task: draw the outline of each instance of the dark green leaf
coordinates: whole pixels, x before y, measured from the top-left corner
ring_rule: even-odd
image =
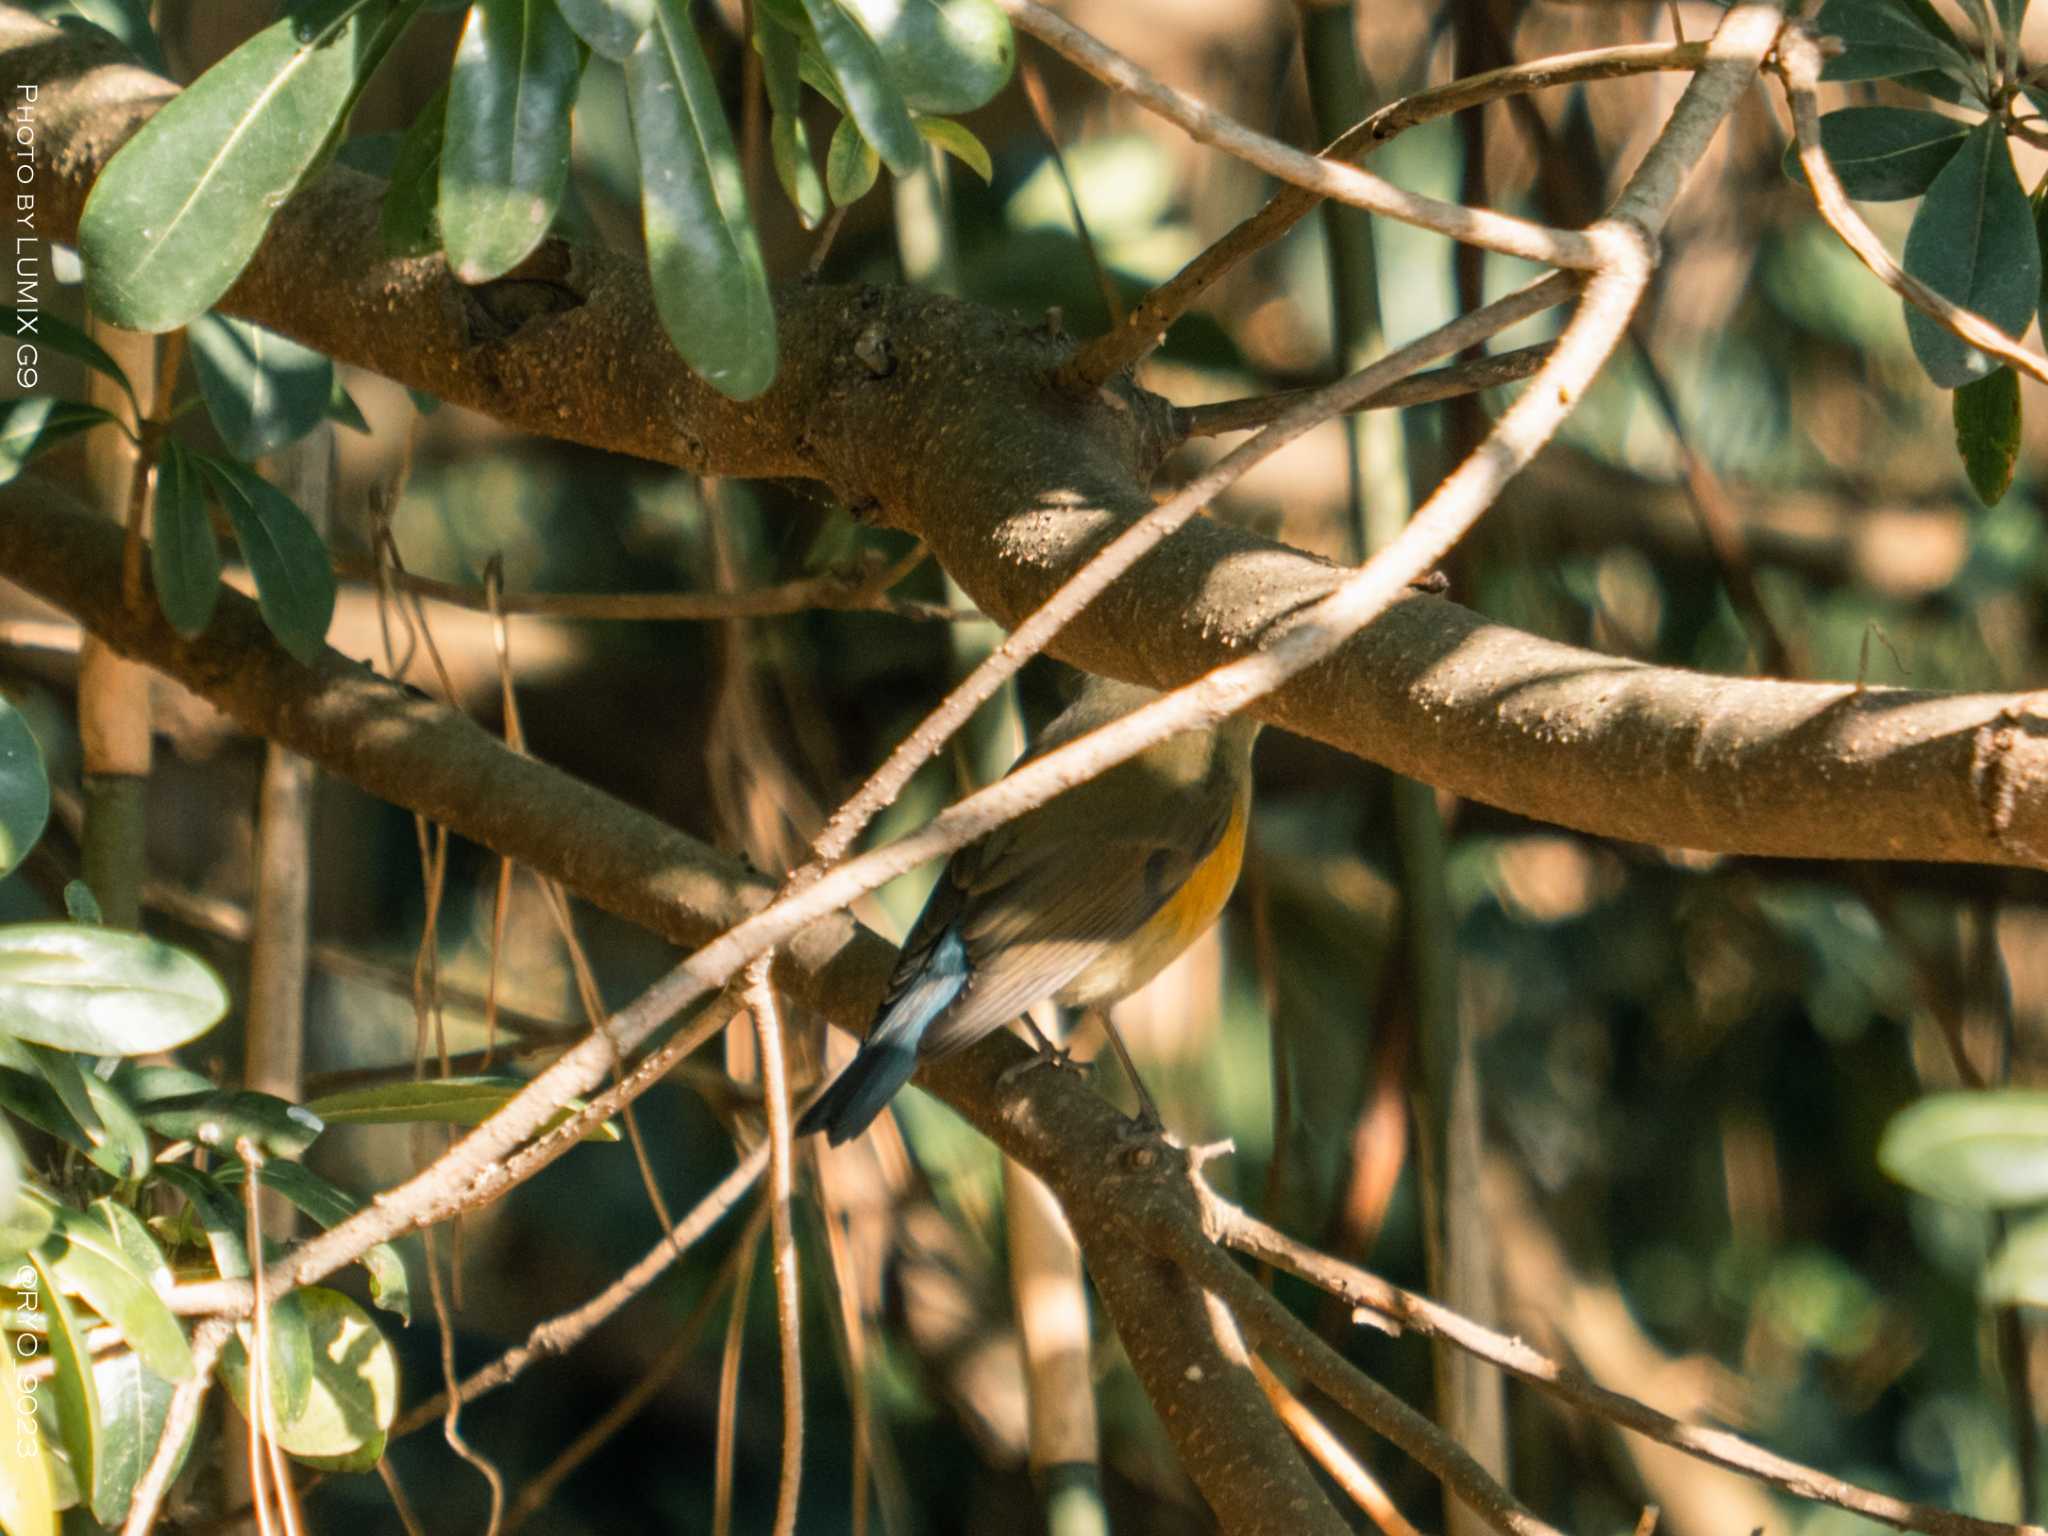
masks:
[[[203,1075],[172,1065],[146,1064],[129,1060],[122,1063],[116,1070],[113,1080],[134,1106],[142,1107],[153,1101],[185,1094],[210,1092],[216,1086]]]
[[[561,13],[576,33],[596,54],[622,64],[630,55],[639,39],[653,23],[653,0],[557,0]]]
[[[431,416],[437,412],[441,404],[440,399],[430,393],[416,389],[408,389],[408,393],[419,415],[424,417]]]
[[[41,1076],[13,1065],[0,1066],[0,1106],[8,1113],[83,1152],[92,1151],[92,1142]]]
[[[872,146],[868,144],[851,117],[840,119],[828,147],[826,186],[835,205],[845,206],[864,196],[873,186],[879,174],[880,158]]]
[[[776,21],[765,8],[757,6],[754,45],[762,60],[764,88],[771,111],[778,115],[795,115],[801,112],[800,48],[798,35]]]
[[[2011,367],[2002,367],[1953,393],[1953,414],[1958,450],[1974,490],[1987,506],[1998,504],[2011,486],[2021,442],[2022,410],[2019,379]]]
[[[325,419],[334,386],[333,364],[326,356],[244,321],[211,312],[194,320],[188,329],[195,370],[208,411],[223,442],[236,456],[254,460],[294,441]]]
[[[399,1377],[396,1357],[368,1315],[345,1295],[313,1286],[296,1293],[303,1307],[311,1346],[312,1386],[302,1413],[279,1417],[278,1444],[297,1460],[329,1471],[367,1470],[381,1457],[398,1398]],[[249,1324],[244,1322],[222,1352],[219,1373],[245,1417],[249,1411]]]
[[[993,180],[993,163],[988,151],[977,136],[960,123],[945,118],[922,117],[917,120],[918,131],[927,141],[956,158],[973,170],[987,183]]]
[[[1897,200],[1921,195],[1960,148],[1969,131],[1969,125],[1935,112],[1889,107],[1855,107],[1828,113],[1819,120],[1823,147],[1848,196],[1865,201]],[[1794,146],[1787,149],[1784,164],[1787,175],[1803,183],[1805,176]]]
[[[774,312],[762,259],[749,215],[741,172],[717,91],[698,44],[684,0],[658,0],[655,25],[644,35],[627,64],[628,95],[641,170],[643,224],[658,311],[670,338],[688,365],[722,393],[742,401],[760,394],[773,379],[776,361]]]
[[[2005,332],[2016,337],[2026,329],[2040,298],[2041,256],[2031,208],[2017,178],[2004,134],[1988,121],[1970,132],[1961,148],[1933,182],[1915,215],[1904,249],[1903,267],[1939,294],[1976,312]],[[1953,389],[1982,376],[1996,365],[1908,304],[1905,311],[1908,333],[1923,368],[1938,385]]]
[[[297,1421],[307,1410],[313,1385],[315,1364],[303,1292],[290,1292],[268,1308],[269,1367],[273,1400],[280,1422]]]
[[[178,441],[166,438],[160,452],[151,552],[153,578],[160,606],[173,628],[188,636],[202,632],[211,619],[220,591],[221,558],[200,473]]]
[[[353,98],[359,50],[388,10],[387,0],[326,0],[265,28],[169,101],[115,154],[92,188],[80,221],[79,242],[94,307],[117,326],[160,332],[188,323],[215,303],[247,265],[278,209],[314,166]]]
[[[21,713],[5,698],[0,696],[0,877],[14,869],[39,838],[47,822],[50,801],[48,781],[39,745]]]
[[[87,883],[78,878],[66,882],[62,892],[67,917],[75,923],[99,925],[104,922],[103,914],[96,897]]]
[[[100,407],[47,396],[28,396],[0,404],[0,486],[16,479],[31,460],[65,438],[116,418]]]
[[[80,1296],[133,1347],[152,1371],[170,1381],[184,1380],[192,1372],[190,1349],[176,1318],[152,1284],[128,1258],[118,1242],[97,1222],[44,1201],[56,1220],[56,1229],[43,1251],[49,1255],[59,1284],[67,1294]]]
[[[816,228],[827,212],[827,194],[818,174],[805,123],[801,116],[776,113],[771,118],[770,142],[773,161],[779,182],[806,230]]]
[[[94,1367],[101,1417],[101,1435],[98,1473],[90,1503],[95,1518],[107,1528],[117,1528],[126,1516],[136,1485],[154,1453],[165,1424],[174,1389],[171,1384],[147,1369],[135,1353],[121,1352],[99,1360]],[[197,1427],[196,1418],[172,1472],[181,1467]]]
[[[62,1441],[75,1481],[86,1490],[96,1487],[100,1430],[100,1410],[90,1351],[84,1332],[59,1287],[48,1261],[35,1252],[27,1256],[38,1277],[41,1307],[47,1317],[54,1370],[52,1377]]]
[[[439,247],[438,204],[441,160],[448,90],[444,84],[421,110],[406,133],[394,163],[389,186],[380,213],[380,233],[387,250],[396,255],[422,255]]]
[[[133,404],[135,399],[131,385],[118,363],[85,331],[47,308],[12,308],[6,333],[20,346],[26,345],[71,356],[119,385]],[[24,378],[18,372],[17,383],[26,390],[34,390],[40,380],[35,376]],[[24,366],[33,370],[40,361],[39,356],[31,356]],[[24,365],[18,350],[16,360],[18,369]]]
[[[308,1102],[304,1107],[328,1124],[368,1124],[436,1122],[476,1125],[487,1119],[527,1085],[520,1079],[506,1077],[457,1077],[392,1083],[324,1096]],[[620,1133],[614,1125],[604,1121],[585,1134],[585,1140],[618,1141]],[[583,1107],[584,1101],[572,1097],[549,1123],[549,1128],[563,1123]]]
[[[1880,1166],[1893,1178],[1922,1193],[1959,1204],[1992,1207],[2022,1205],[2048,1198],[2048,1092],[2003,1089],[1994,1091],[1943,1093],[1923,1098],[1893,1117],[1877,1148]]]
[[[260,1179],[265,1188],[275,1190],[295,1207],[325,1229],[341,1223],[362,1208],[362,1203],[353,1195],[308,1170],[300,1162],[272,1161],[262,1164]],[[392,1244],[380,1242],[361,1258],[368,1275],[371,1298],[376,1304],[409,1322],[411,1318],[408,1274],[401,1256]],[[231,1185],[243,1178],[242,1165],[236,1164],[219,1169],[220,1181]]]
[[[228,1003],[224,987],[211,970],[184,951],[135,933],[67,924],[23,924],[0,928],[0,1029],[22,1039],[90,1055],[129,1055],[170,1049],[203,1033],[224,1015]]]
[[[18,1255],[39,1245],[51,1230],[52,1221],[46,1209],[35,1201],[25,1198],[23,1191],[21,1149],[11,1127],[0,1120],[0,1256]]]
[[[968,111],[986,104],[1006,85],[1014,64],[1015,44],[1007,17],[989,0],[843,0],[879,48],[892,80],[910,107],[926,112],[945,113]]]
[[[162,1162],[155,1169],[156,1176],[184,1196],[207,1241],[217,1271],[222,1278],[245,1278],[251,1273],[246,1236],[246,1214],[240,1202],[213,1177],[175,1162]]]
[[[352,135],[339,143],[335,151],[335,162],[351,169],[388,181],[392,175],[405,135],[395,131]]]
[[[292,655],[310,664],[322,651],[335,600],[335,583],[326,547],[302,511],[284,493],[243,464],[195,455],[208,473],[236,529],[238,544],[256,582],[260,612],[269,628]]]
[[[1842,53],[1825,61],[1822,71],[1823,80],[1848,81],[1893,77],[1924,69],[1975,76],[1979,70],[1943,23],[1932,29],[1909,7],[1894,0],[1827,0],[1813,23],[1820,35],[1840,37],[1846,46]]]
[[[61,26],[87,25],[109,33],[155,73],[166,76],[169,71],[149,20],[147,0],[19,0],[23,8],[45,20]]]
[[[576,37],[550,0],[480,0],[471,7],[458,47],[448,90],[440,164],[439,211],[443,242],[458,280],[476,284],[501,276],[529,254],[547,233],[561,202],[570,163],[570,111],[584,59]]]
[[[371,427],[358,404],[343,384],[337,372],[332,388],[326,414],[327,418],[352,431],[366,436],[371,433]]]
[[[252,1090],[209,1089],[205,1091],[151,1099],[137,1106],[142,1123],[160,1134],[231,1152],[244,1137],[253,1141],[261,1151],[272,1156],[295,1157],[300,1156],[325,1127],[310,1111],[275,1096]]]
[[[843,93],[847,110],[864,136],[896,174],[907,175],[923,163],[924,150],[902,95],[891,81],[881,53],[863,28],[834,0],[803,0],[805,12],[811,22],[818,49]]]
[[[799,52],[799,72],[802,83],[809,84],[843,115],[848,112],[845,96],[831,74],[829,67],[816,50],[815,43],[813,39],[804,43]]]
[[[25,1047],[37,1070],[69,1116],[85,1133],[89,1142],[88,1155],[99,1168],[118,1180],[139,1180],[152,1159],[145,1132],[120,1096],[88,1070],[80,1057],[67,1051],[32,1044]]]

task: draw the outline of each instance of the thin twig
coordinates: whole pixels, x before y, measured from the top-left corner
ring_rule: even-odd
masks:
[[[1385,1536],[1421,1536],[1416,1527],[1403,1515],[1379,1483],[1336,1434],[1279,1380],[1256,1353],[1249,1355],[1250,1368],[1277,1415],[1307,1452]]]
[[[122,1529],[122,1536],[147,1536],[155,1524],[158,1509],[196,1421],[222,1348],[235,1327],[231,1319],[215,1317],[202,1322],[191,1336],[192,1373],[176,1385],[150,1461],[136,1487]]]
[[[1551,353],[1547,343],[1481,357],[1413,375],[1350,406],[1352,412],[1402,408],[1441,401],[1520,381],[1536,372]],[[1174,408],[1174,429],[1180,439],[1218,435],[1267,425],[1293,405],[1317,392],[1311,387],[1228,401]]]
[[[1018,76],[1034,119],[1045,142],[1058,179],[1064,191],[1077,234],[1105,306],[1105,312],[1112,328],[1119,326],[1124,318],[1123,304],[1089,229],[1081,206],[1075,181],[1066,162],[1051,103],[1040,72],[1032,58],[1025,54],[1018,59]]]
[[[770,957],[764,957],[747,967],[744,991],[754,1024],[766,1113],[770,1155],[767,1200],[771,1216],[771,1261],[776,1301],[782,1386],[783,1430],[781,1465],[773,1536],[793,1536],[801,1481],[804,1394],[801,1364],[799,1270],[791,1214],[793,1191],[793,1156],[790,1094],[784,1059],[782,1018],[770,971]]]
[[[717,1401],[717,1425],[714,1451],[713,1536],[730,1536],[734,1464],[737,1439],[737,1402],[744,1337],[744,1325],[753,1273],[759,1252],[759,1223],[754,1223],[742,1243],[721,1362]]]

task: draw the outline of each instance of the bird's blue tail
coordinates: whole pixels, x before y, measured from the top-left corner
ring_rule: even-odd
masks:
[[[853,1059],[831,1085],[808,1107],[795,1126],[798,1136],[823,1130],[835,1147],[860,1135],[915,1072],[919,1044],[931,1022],[957,998],[969,980],[965,947],[956,930],[949,930],[940,939],[917,974],[883,1005],[882,1011]]]

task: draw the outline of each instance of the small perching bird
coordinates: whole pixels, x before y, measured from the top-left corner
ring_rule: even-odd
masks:
[[[1241,870],[1251,793],[1251,753],[1260,723],[1233,717],[1215,728],[1176,735],[1037,807],[953,854],[908,937],[875,1020],[854,1058],[797,1122],[799,1135],[824,1130],[835,1146],[861,1134],[911,1076],[919,1059],[946,1056],[996,1031],[1045,998],[1077,1008],[1102,1007],[1135,991],[1179,955],[1216,920]],[[1158,697],[1152,690],[1091,675],[1073,702],[1041,732],[1023,761],[1078,738]]]

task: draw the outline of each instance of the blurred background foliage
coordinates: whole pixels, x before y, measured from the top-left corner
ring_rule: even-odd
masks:
[[[1482,1043],[1487,1217],[1497,1236],[1505,1327],[1674,1412],[1719,1418],[1787,1454],[1910,1497],[2013,1519],[2048,1368],[2038,1328],[2005,1347],[1977,1292],[1992,1219],[1909,1195],[1879,1173],[1874,1150],[1889,1117],[1925,1091],[1957,1084],[1943,1024],[1985,1074],[2039,1083],[2048,1010],[2048,883],[2010,871],[1802,865],[1604,843],[1438,797],[1450,836],[1447,870],[1459,1007]],[[1796,675],[1959,689],[2019,688],[2042,670],[2041,412],[2033,415],[2014,490],[1993,510],[1975,500],[1953,451],[1948,402],[1915,367],[1897,303],[1836,244],[1779,163],[1789,124],[1762,90],[1730,122],[1666,234],[1666,264],[1627,352],[1452,563],[1450,595],[1510,625],[1608,653],[1738,674],[1767,669],[1755,616],[1734,604],[1684,484],[1684,444],[1718,475],[1763,606]],[[1254,855],[1225,923],[1120,1015],[1170,1124],[1189,1140],[1235,1139],[1220,1182],[1287,1228],[1414,1286],[1423,1279],[1406,1087],[1417,1055],[1384,773],[1276,732],[1260,748]],[[781,619],[634,625],[517,618],[509,633],[530,750],[689,830],[778,867],[987,642],[984,625],[817,611]],[[878,1136],[831,1159],[803,1223],[812,1399],[804,1532],[852,1527],[844,1314],[830,1290],[826,1208],[868,1347],[876,1531],[1010,1533],[1040,1525],[1023,1460],[1023,1379],[1008,1304],[998,1158],[946,1110],[913,1091]],[[907,546],[817,499],[777,486],[706,483],[507,430],[349,370],[370,433],[341,432],[335,548],[362,562],[381,510],[411,571],[476,586],[494,556],[514,592],[750,588]],[[966,120],[994,154],[991,185],[939,163],[856,203],[822,267],[829,279],[920,280],[1093,335],[1109,318],[1046,142],[1016,85]],[[411,819],[332,779],[319,786],[308,1091],[412,1069],[412,965],[427,909]],[[1021,64],[1042,75],[1094,247],[1126,304],[1253,210],[1271,189],[1019,41]],[[613,1277],[658,1231],[628,1149],[588,1146],[461,1227],[457,1360],[474,1367]],[[1549,94],[1411,131],[1372,163],[1406,186],[1545,217],[1601,205],[1664,119],[1683,78],[1656,75]],[[151,930],[206,954],[236,985],[259,746],[165,683],[150,812]],[[1679,1536],[1767,1528],[1812,1536],[1845,1525],[1509,1388],[1514,1486],[1544,1515],[1585,1534],[1629,1530],[1647,1500]],[[1324,231],[1313,220],[1223,281],[1142,376],[1180,404],[1327,378],[1334,346]],[[1314,144],[1295,9],[1279,0],[1072,0],[1067,15],[1167,79],[1281,139]],[[534,1532],[709,1528],[724,1308],[655,1394],[524,1522]],[[1475,64],[1711,29],[1715,8],[1527,0],[1379,1],[1352,18],[1375,105]],[[714,1284],[742,1224],[733,1220],[620,1322],[465,1414],[467,1437],[522,1487],[628,1392]],[[0,920],[51,916],[76,865],[75,648],[21,599],[6,598],[0,681],[34,721],[59,792],[57,827],[0,898]],[[752,1138],[749,1043],[738,1034],[641,1102],[640,1124],[669,1202],[684,1207],[730,1166],[732,1125]],[[1110,1512],[1119,1531],[1201,1531],[1209,1524],[1108,1335],[1098,1340]],[[1212,514],[1342,559],[1353,547],[1344,428],[1329,425],[1258,468]],[[571,230],[625,248],[639,237],[619,70],[593,57],[576,121]],[[1499,258],[1461,265],[1434,235],[1377,229],[1380,299],[1394,343],[1527,276]],[[532,881],[516,880],[502,955],[504,996],[538,1035],[501,1034],[499,1055],[533,1060],[581,1015],[562,943]],[[447,1050],[480,1048],[496,860],[458,844],[437,929]],[[765,1265],[742,1323],[735,1528],[763,1529],[772,1506],[778,1399]],[[426,17],[365,98],[357,133],[402,130],[442,80],[460,16]],[[485,1488],[429,1430],[397,1445],[392,1461],[427,1529],[480,1528]],[[1412,411],[1366,478],[1428,486],[1472,435],[1488,400]],[[187,80],[271,15],[254,0],[167,1],[162,19],[172,73]],[[1286,1282],[1281,1291],[1378,1377],[1426,1407],[1430,1360]],[[488,622],[433,604],[424,613],[460,703],[501,723]],[[672,958],[649,936],[583,909],[576,920],[608,1002],[625,1002]],[[403,1130],[335,1130],[311,1162],[356,1190],[395,1182],[424,1154]],[[875,834],[911,825],[1008,759],[1014,727],[999,721],[969,751],[924,773]],[[794,278],[814,252],[757,155],[753,203],[772,275]],[[400,1530],[382,1487],[353,1477],[309,1495],[318,1529]],[[737,124],[743,95],[737,7],[704,6],[700,30]],[[1441,1528],[1436,1492],[1413,1466],[1362,1438],[1357,1448],[1420,1525]],[[374,593],[345,583],[331,641],[351,656],[383,656]],[[412,1404],[439,1378],[431,1324],[397,1333]],[[879,894],[862,916],[899,935],[920,903],[930,870]],[[1027,724],[1058,706],[1060,669],[1039,663],[1019,690]],[[233,1022],[187,1054],[222,1081],[240,1070]],[[938,605],[964,601],[927,566],[907,590]],[[1911,205],[1864,209],[1897,249]],[[1833,89],[1828,106],[1892,99],[1885,84]],[[1165,469],[1171,483],[1220,447],[1199,441]]]

